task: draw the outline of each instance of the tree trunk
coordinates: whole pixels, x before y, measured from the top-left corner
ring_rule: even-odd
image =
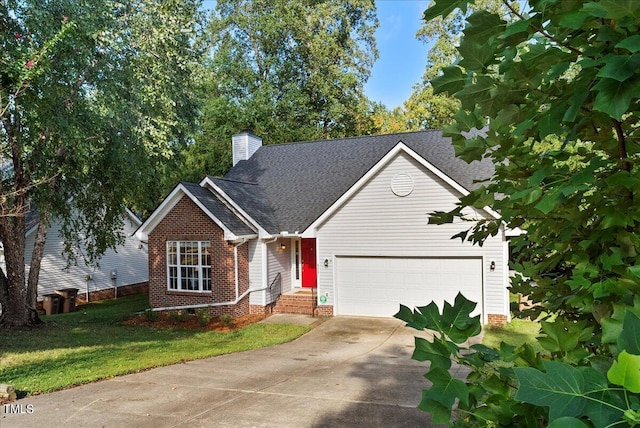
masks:
[[[12,239],[4,241],[5,259],[6,283],[0,286],[7,291],[4,293],[0,293],[0,298],[4,294],[5,301],[2,304],[2,315],[0,318],[0,326],[8,328],[29,326],[33,324],[27,304],[27,291],[25,281],[24,246],[25,241],[24,218],[17,217],[11,220],[14,227],[12,227],[13,234]]]
[[[25,327],[32,326],[40,322],[35,307],[35,300],[28,300],[25,267],[25,244],[26,222],[25,217],[29,207],[26,203],[23,189],[27,187],[23,182],[24,176],[21,169],[14,169],[15,177],[15,192],[10,204],[12,210],[4,210],[10,213],[0,220],[0,235],[3,243],[5,264],[3,273],[0,269],[0,302],[2,306],[2,313],[0,317],[0,327],[6,328]]]
[[[41,213],[39,222],[34,242],[27,285],[26,302],[30,312],[30,324],[36,324],[41,322],[36,309],[37,301],[38,280],[45,246],[48,228],[48,214]]]

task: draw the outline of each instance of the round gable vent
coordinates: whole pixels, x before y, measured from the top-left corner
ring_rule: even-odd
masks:
[[[414,188],[414,182],[412,178],[409,174],[403,173],[398,173],[392,178],[391,185],[391,189],[394,194],[400,197],[408,196],[412,192]]]

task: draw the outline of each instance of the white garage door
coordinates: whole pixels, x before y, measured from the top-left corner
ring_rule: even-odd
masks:
[[[474,315],[480,314],[482,309],[482,258],[407,258],[385,257],[336,257],[337,277],[335,312],[340,315],[352,315],[390,317],[398,312],[400,303],[412,309],[417,306],[424,306],[434,300],[441,309],[444,301],[454,302],[455,297],[459,291],[467,298],[478,303]]]

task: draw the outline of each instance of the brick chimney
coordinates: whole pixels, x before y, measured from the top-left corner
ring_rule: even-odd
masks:
[[[250,130],[245,130],[240,133],[232,136],[233,167],[240,161],[249,159],[262,145],[262,138],[255,136]]]

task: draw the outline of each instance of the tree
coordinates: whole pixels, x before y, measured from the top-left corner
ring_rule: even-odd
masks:
[[[407,128],[414,130],[421,129],[433,129],[442,128],[450,124],[453,120],[453,116],[460,106],[459,101],[450,94],[440,92],[435,94],[430,81],[441,74],[444,67],[450,66],[458,61],[459,57],[456,47],[460,44],[460,39],[464,26],[465,19],[475,11],[486,10],[497,14],[504,19],[509,20],[509,10],[501,0],[477,0],[468,6],[464,12],[459,9],[454,11],[446,17],[437,17],[425,21],[415,36],[424,43],[430,45],[424,74],[421,82],[415,85],[414,90],[410,97],[404,104],[403,109],[407,124]],[[518,2],[511,1],[511,5],[516,11],[519,7]]]
[[[142,0],[93,2],[59,0],[47,2],[8,0],[0,3],[0,25],[2,49],[0,60],[0,150],[3,162],[0,184],[0,240],[4,248],[5,266],[0,271],[0,325],[6,327],[30,325],[39,321],[35,308],[38,276],[49,221],[54,217],[61,220],[66,252],[72,264],[80,257],[93,264],[108,247],[114,247],[122,238],[117,232],[122,224],[125,202],[133,203],[153,159],[170,153],[172,145],[186,135],[195,119],[195,101],[191,93],[191,80],[200,56],[193,46],[198,20],[198,2]],[[37,210],[39,218],[28,280],[25,273],[25,216]]]
[[[398,133],[416,130],[418,129],[410,127],[407,122],[406,113],[403,107],[396,107],[390,110],[383,103],[374,103],[371,118],[377,131],[384,134],[389,133]]]
[[[193,179],[200,179],[202,174],[223,173],[231,166],[229,142],[232,134],[250,128],[268,144],[351,135],[372,129],[368,115],[370,108],[363,89],[377,54],[373,35],[378,24],[373,0],[309,0],[292,2],[287,0],[222,0],[217,2],[209,24],[211,59],[207,68],[209,76],[203,89],[205,104],[202,121],[203,132],[188,150],[186,163],[192,168]]]
[[[640,224],[639,198],[640,62],[640,2],[602,0],[598,2],[561,2],[531,1],[523,14],[506,2],[515,20],[507,22],[498,14],[480,10],[467,17],[458,51],[461,60],[430,81],[436,94],[446,92],[455,96],[462,105],[447,133],[452,136],[457,155],[468,162],[489,157],[496,167],[494,178],[464,198],[453,212],[433,214],[431,221],[437,223],[463,216],[462,208],[492,206],[501,213],[501,219],[482,222],[457,236],[478,244],[504,226],[527,232],[513,240],[520,259],[513,266],[518,272],[511,289],[529,296],[537,303],[528,315],[544,317],[539,343],[544,350],[544,359],[528,345],[517,349],[504,345],[499,350],[473,346],[470,355],[458,354],[457,346],[476,329],[464,321],[469,305],[461,300],[444,315],[452,324],[441,323],[441,336],[434,343],[421,345],[419,354],[449,358],[451,352],[472,370],[465,384],[450,381],[448,391],[439,390],[448,382],[442,370],[428,374],[440,396],[428,392],[422,406],[448,421],[453,396],[460,399],[462,415],[458,425],[563,426],[609,426],[640,423],[638,408],[640,347],[636,346],[640,321],[640,240],[636,234]],[[425,19],[445,17],[457,8],[466,11],[468,0],[439,0],[425,12]],[[405,309],[400,316],[419,327],[429,326],[420,320],[434,316],[433,309],[411,314]]]

